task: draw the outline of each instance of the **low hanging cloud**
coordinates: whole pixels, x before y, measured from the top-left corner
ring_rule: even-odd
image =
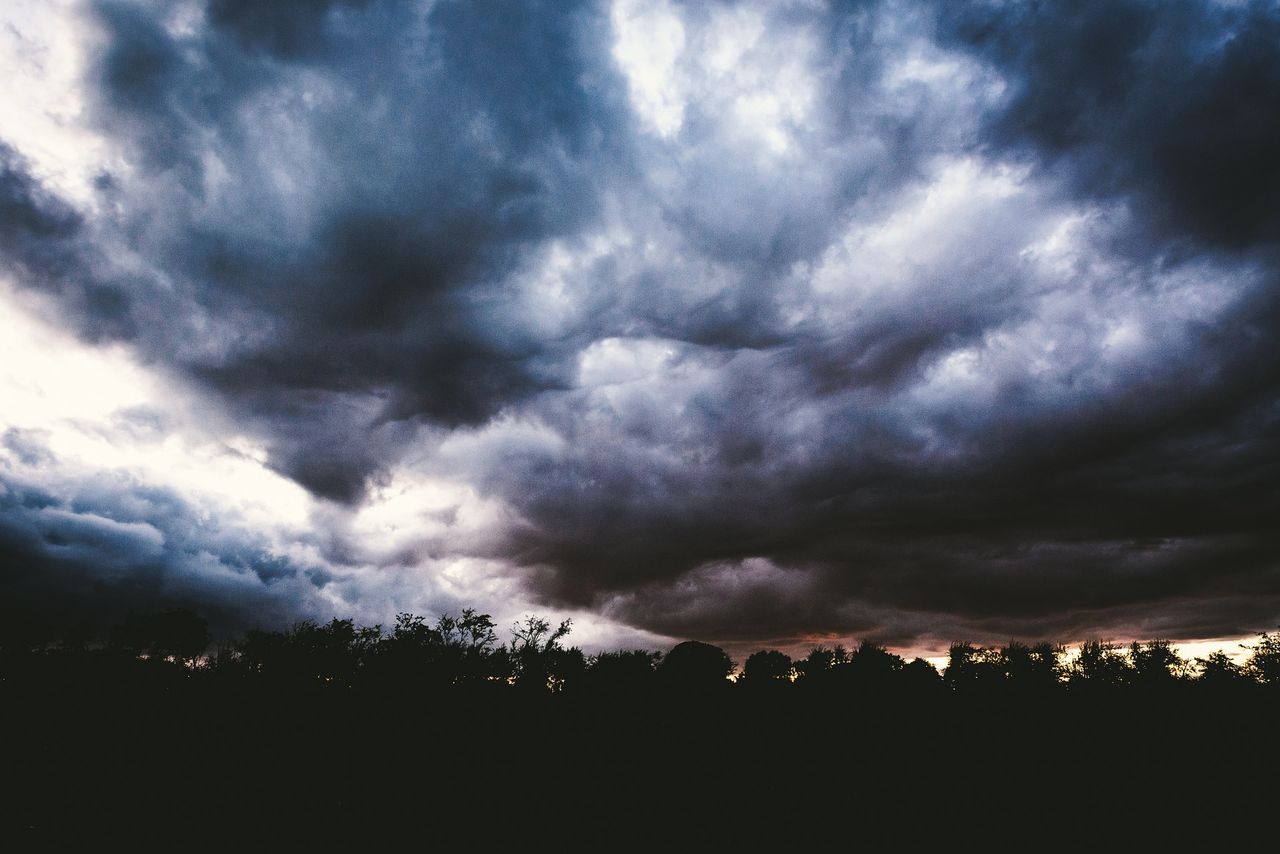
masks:
[[[413,603],[435,608],[467,600],[564,610],[595,622],[597,637],[698,637],[744,644],[865,635],[900,645],[1096,634],[1225,637],[1272,627],[1280,613],[1277,484],[1280,300],[1279,13],[1274,3],[954,3],[402,2],[367,0],[273,3],[94,0],[73,8],[81,44],[80,127],[106,153],[60,167],[83,176],[87,197],[61,192],[48,165],[13,142],[0,149],[0,246],[7,276],[85,343],[122,347],[260,452],[260,466],[307,491],[307,511],[280,537],[237,523],[181,542],[193,500],[178,487],[144,513],[66,497],[106,476],[84,469],[56,497],[39,497],[38,472],[56,468],[34,433],[8,432],[2,530],[12,586],[53,608],[106,578],[123,599],[174,573],[189,581],[171,591],[242,623],[346,608],[376,617]],[[129,495],[119,482],[94,494]]]

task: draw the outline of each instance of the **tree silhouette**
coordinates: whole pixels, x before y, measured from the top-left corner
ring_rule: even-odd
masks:
[[[636,696],[650,689],[655,681],[658,664],[662,658],[661,653],[642,650],[623,651],[598,653],[589,660],[585,674],[585,683],[591,691],[599,695]]]
[[[1016,690],[1042,692],[1058,688],[1064,675],[1061,661],[1064,651],[1062,647],[1047,643],[1039,643],[1030,646],[1011,641],[1002,651],[1004,675],[1009,685]]]
[[[473,684],[508,679],[511,675],[511,664],[504,652],[497,649],[498,638],[495,624],[490,615],[467,608],[457,617],[444,613],[438,620],[435,629],[441,639],[441,663],[451,682]]]
[[[1155,640],[1145,643],[1135,642],[1131,644],[1129,654],[1134,684],[1149,689],[1167,687],[1189,677],[1191,672],[1190,664],[1178,655],[1168,640]]]
[[[15,723],[6,746],[6,808],[28,828],[101,827],[102,814],[141,824],[168,822],[170,844],[187,838],[193,815],[213,816],[201,834],[225,828],[231,839],[264,838],[263,823],[286,829],[289,840],[311,827],[320,843],[350,827],[365,843],[399,821],[420,835],[419,804],[429,804],[435,822],[457,816],[534,833],[607,833],[626,815],[628,835],[661,810],[648,793],[670,791],[682,820],[749,809],[752,820],[719,822],[715,832],[746,849],[764,825],[754,814],[779,817],[797,846],[819,816],[854,814],[862,841],[949,846],[959,829],[991,840],[990,816],[974,820],[972,801],[954,796],[968,786],[1001,787],[998,824],[1023,841],[1063,815],[1061,806],[1099,774],[1109,780],[1122,807],[1054,825],[1057,834],[1093,827],[1093,844],[1118,841],[1104,830],[1118,816],[1131,816],[1137,831],[1120,841],[1175,848],[1180,828],[1161,794],[1178,785],[1198,804],[1210,798],[1217,840],[1240,799],[1264,794],[1280,753],[1273,677],[1280,639],[1269,633],[1250,646],[1243,667],[1220,652],[1201,658],[1194,673],[1166,640],[1118,646],[1089,640],[1065,669],[1060,646],[1011,642],[1001,648],[954,644],[945,677],[923,658],[909,661],[867,640],[852,650],[817,648],[795,663],[777,649],[747,656],[739,686],[726,680],[733,666],[723,649],[700,642],[679,643],[667,656],[640,650],[584,654],[566,646],[570,625],[526,616],[500,646],[490,617],[469,610],[433,620],[400,613],[389,632],[343,619],[299,622],[285,631],[252,631],[193,668],[199,635],[188,617],[138,616],[115,628],[109,648],[7,642],[0,656],[0,702]],[[816,801],[804,782],[846,775],[838,796]],[[496,781],[519,795],[499,805],[486,794]],[[1248,816],[1262,815],[1267,804],[1250,802]]]
[[[954,690],[964,692],[990,692],[1003,689],[1006,684],[1008,668],[1007,660],[1000,649],[974,646],[968,643],[954,643],[948,650],[948,664],[944,676],[947,685]]]
[[[1076,658],[1071,664],[1068,674],[1070,688],[1076,689],[1089,689],[1114,688],[1132,683],[1134,674],[1131,663],[1116,645],[1099,640],[1083,642]]]
[[[788,656],[776,649],[755,652],[746,659],[741,680],[745,685],[755,687],[770,685],[789,684],[794,677],[793,663]]]
[[[918,695],[931,693],[943,687],[943,678],[934,665],[922,658],[918,657],[902,667],[901,680],[904,690],[912,694]]]
[[[889,691],[897,684],[897,678],[905,664],[902,658],[882,647],[867,640],[863,640],[850,656],[844,671],[851,685],[865,692]]]
[[[548,620],[529,615],[512,627],[511,656],[516,683],[531,689],[561,691],[580,677],[586,666],[585,658],[579,649],[564,649],[559,642],[571,632],[572,621],[567,618],[553,631]]]
[[[445,646],[465,650],[472,653],[481,654],[491,651],[498,641],[496,626],[490,615],[478,613],[473,609],[466,607],[457,618],[445,613],[439,618],[436,628]]]
[[[1223,652],[1217,651],[1195,661],[1200,670],[1198,680],[1203,686],[1215,690],[1228,690],[1245,685],[1251,680],[1248,672]]]
[[[1280,634],[1263,633],[1255,644],[1251,647],[1245,647],[1251,650],[1251,654],[1245,665],[1246,671],[1259,683],[1275,687],[1280,687]]]
[[[368,666],[377,673],[380,679],[401,681],[418,687],[447,685],[456,676],[448,668],[445,660],[443,635],[423,617],[407,613],[401,613],[396,616],[391,632],[379,641],[375,655],[371,656]]]
[[[660,675],[666,684],[685,689],[713,689],[724,685],[734,666],[728,655],[720,647],[696,641],[686,641],[675,646],[663,659],[658,669]]]
[[[811,649],[805,659],[794,663],[798,682],[806,687],[828,687],[833,681],[833,677],[849,660],[848,652],[841,644],[830,648],[820,645]]]

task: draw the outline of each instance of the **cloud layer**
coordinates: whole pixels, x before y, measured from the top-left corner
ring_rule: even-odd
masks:
[[[7,418],[0,525],[7,586],[54,610],[104,583],[125,600],[167,576],[163,600],[192,598],[236,623],[345,608],[374,615],[476,599],[582,614],[604,632],[756,643],[864,635],[895,644],[1095,634],[1223,637],[1271,627],[1280,615],[1277,461],[1280,457],[1280,325],[1280,11],[1274,3],[845,3],[287,2],[102,0],[67,7],[80,39],[76,126],[92,155],[58,165],[15,141],[0,147],[0,247],[9,279],[84,343],[119,347],[170,383],[193,416],[111,421],[117,443],[181,434],[252,451],[256,471],[306,491],[289,525],[235,516],[221,498],[195,534],[195,488],[51,457],[34,425]],[[41,472],[59,472],[62,492],[40,487]]]

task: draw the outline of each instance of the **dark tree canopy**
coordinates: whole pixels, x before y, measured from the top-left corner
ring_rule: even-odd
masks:
[[[791,658],[778,650],[765,650],[754,653],[747,658],[743,668],[742,678],[745,683],[751,685],[763,685],[787,682],[793,678],[795,672]]]
[[[1164,795],[1172,785],[1219,816],[1205,845],[1224,842],[1222,815],[1254,796],[1268,796],[1280,749],[1277,634],[1266,634],[1247,647],[1243,662],[1220,652],[1188,664],[1166,640],[1121,645],[1088,640],[1070,657],[1054,644],[952,645],[945,676],[923,658],[908,661],[870,640],[849,649],[817,647],[797,662],[778,649],[748,655],[738,676],[725,650],[697,640],[678,644],[666,655],[644,650],[605,651],[589,657],[567,643],[572,624],[527,615],[502,637],[490,616],[468,610],[432,619],[400,613],[389,630],[341,619],[301,622],[283,631],[251,631],[237,642],[210,651],[202,619],[188,611],[132,616],[111,631],[108,643],[71,641],[75,633],[10,627],[0,651],[0,708],[18,720],[0,769],[9,809],[43,840],[65,828],[92,828],[99,838],[125,838],[116,821],[163,827],[168,842],[227,831],[226,848],[272,827],[294,842],[310,829],[317,849],[339,839],[356,850],[393,831],[420,846],[425,808],[434,827],[453,820],[492,835],[508,829],[524,841],[590,832],[592,840],[710,820],[710,839],[751,851],[770,822],[786,829],[776,845],[818,849],[827,841],[803,836],[833,816],[856,816],[856,828],[841,824],[839,839],[874,850],[950,850],[958,838],[1052,845],[1075,827],[1092,835],[1071,840],[1077,850],[1110,850],[1107,822],[1130,821],[1138,849],[1172,850],[1194,838],[1177,822],[1197,816],[1192,808],[1170,817]],[[1062,808],[1102,777],[1116,793],[1084,810]],[[999,792],[997,822],[964,793],[973,787]],[[1249,815],[1270,815],[1255,803]]]
[[[659,673],[668,684],[691,688],[717,687],[725,682],[733,669],[733,663],[729,656],[719,647],[696,641],[686,641],[675,646],[664,658],[659,667]]]

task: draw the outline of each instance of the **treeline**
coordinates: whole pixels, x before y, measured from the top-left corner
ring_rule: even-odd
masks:
[[[550,694],[620,692],[626,694],[668,689],[718,691],[853,691],[916,695],[935,693],[1039,693],[1169,689],[1177,686],[1240,691],[1280,687],[1280,634],[1264,633],[1245,647],[1249,655],[1240,663],[1219,650],[1203,658],[1183,659],[1169,641],[1156,640],[1122,646],[1099,640],[1087,641],[1071,652],[1063,645],[1011,643],[993,647],[954,643],[942,672],[921,657],[910,661],[866,640],[854,648],[818,646],[798,660],[774,649],[754,652],[738,667],[720,647],[694,641],[682,642],[666,653],[644,650],[609,651],[590,655],[566,643],[572,626],[530,615],[510,628],[508,641],[502,642],[492,616],[469,609],[434,620],[403,612],[390,628],[356,625],[353,620],[303,621],[284,631],[249,630],[238,642],[213,648],[205,620],[186,609],[130,617],[111,629],[104,640],[91,641],[86,634],[10,624],[0,639],[0,676],[87,675],[94,669],[167,668],[188,678],[261,684],[347,688],[380,684],[430,689],[470,686]]]
[[[633,649],[588,655],[571,644],[571,625],[531,616],[505,632],[488,615],[469,610],[431,620],[405,613],[389,627],[303,622],[283,631],[250,631],[233,644],[213,646],[203,619],[184,611],[135,616],[96,638],[0,620],[0,839],[18,841],[4,850],[93,850],[108,840],[122,850],[422,850],[458,841],[473,849],[654,851],[795,850],[1247,850],[1250,835],[1271,835],[1280,741],[1280,636],[1264,633],[1239,665],[1222,654],[1187,662],[1165,641],[1120,647],[1093,641],[1069,653],[1055,645],[954,646],[943,671],[866,642],[849,649],[819,646],[797,660],[770,649],[750,655],[738,667],[716,646],[687,641],[664,653]]]

